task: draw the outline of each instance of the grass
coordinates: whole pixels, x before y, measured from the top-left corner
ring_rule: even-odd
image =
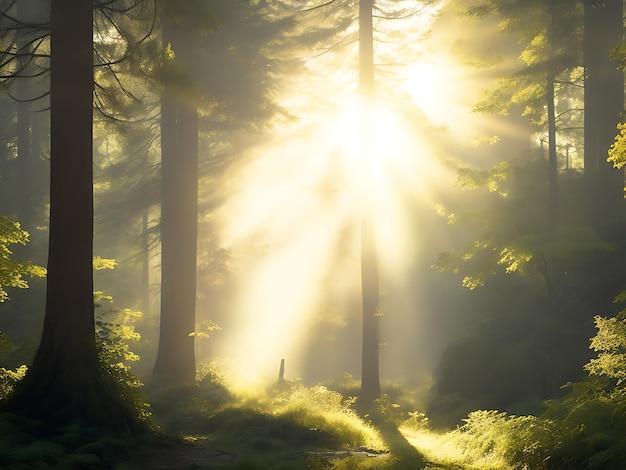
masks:
[[[0,414],[0,468],[108,468],[120,470],[159,468],[166,461],[169,468],[219,468],[227,470],[259,469],[292,470],[307,469],[362,470],[485,470],[573,468],[620,469],[626,462],[626,446],[618,437],[626,416],[623,393],[600,394],[606,387],[595,382],[579,385],[566,400],[555,402],[543,416],[514,416],[498,411],[476,411],[469,414],[462,426],[447,432],[434,432],[425,414],[415,410],[414,394],[404,395],[402,387],[393,386],[366,412],[360,407],[350,383],[344,383],[340,392],[323,385],[308,387],[296,382],[253,389],[233,389],[216,370],[211,370],[195,386],[171,387],[155,381],[145,387],[153,412],[153,434],[135,439],[124,439],[78,422],[71,422],[54,430],[45,422],[8,413]]]
[[[437,434],[430,430],[428,420],[422,412],[408,411],[413,404],[410,399],[403,404],[399,387],[392,388],[393,400],[385,393],[368,414],[358,413],[358,400],[348,395],[353,389],[346,387],[343,394],[324,386],[305,387],[298,383],[286,383],[283,387],[269,386],[262,389],[231,389],[217,371],[211,370],[196,386],[170,387],[158,382],[149,383],[146,388],[154,414],[154,423],[157,433],[141,442],[121,439],[75,422],[56,430],[48,429],[46,423],[9,414],[0,415],[0,468],[112,468],[124,470],[134,468],[153,468],[160,459],[164,461],[178,455],[180,460],[171,468],[200,468],[212,461],[211,452],[219,449],[219,467],[228,470],[258,469],[293,470],[299,469],[372,470],[459,469],[507,469],[505,459],[494,445],[478,449],[472,438],[501,422],[488,413],[457,432]],[[136,449],[142,443],[149,449],[138,457]]]
[[[387,448],[378,431],[369,423],[360,417],[343,396],[322,386],[307,388],[299,384],[293,384],[280,388],[269,387],[263,390],[239,390],[226,392],[213,381],[204,381],[197,391],[197,396],[193,397],[180,407],[174,432],[181,432],[180,414],[185,416],[187,438],[205,443],[212,448],[218,448],[237,456],[231,468],[274,468],[278,469],[321,468],[329,462],[337,460],[331,468],[354,468],[355,462],[365,460],[362,456],[335,458],[321,457],[322,452],[367,449],[373,453],[385,454]],[[170,428],[170,423],[163,422],[165,429]]]

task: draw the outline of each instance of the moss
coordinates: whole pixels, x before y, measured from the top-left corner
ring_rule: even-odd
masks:
[[[108,456],[110,452],[105,443],[98,441],[95,442],[91,442],[80,447],[74,452],[77,454],[91,454],[96,455],[100,457]]]
[[[63,459],[66,454],[66,449],[61,445],[50,441],[36,440],[28,445],[16,448],[12,455],[12,460],[17,463],[45,463],[50,465],[54,465]]]
[[[58,467],[61,468],[83,469],[94,468],[103,468],[103,462],[98,456],[91,454],[69,454],[63,461],[59,463]]]

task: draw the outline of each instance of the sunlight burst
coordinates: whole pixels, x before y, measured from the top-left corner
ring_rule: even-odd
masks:
[[[243,373],[271,377],[276,373],[280,359],[286,356],[292,373],[301,374],[300,359],[308,341],[309,327],[321,302],[328,301],[331,291],[358,298],[359,236],[359,215],[363,209],[375,216],[381,264],[392,265],[399,276],[411,258],[415,235],[410,228],[410,206],[441,178],[441,170],[425,142],[427,137],[423,124],[399,105],[373,106],[369,124],[363,120],[365,111],[355,98],[352,105],[331,111],[310,113],[307,119],[285,127],[274,139],[245,158],[232,175],[232,195],[221,211],[223,238],[246,257],[242,265],[254,266],[241,275],[245,280],[240,287],[242,295],[234,308],[239,319],[235,335],[225,340],[228,345],[225,353]],[[361,312],[345,312],[354,316]],[[329,278],[336,285],[329,287]]]
[[[240,297],[233,309],[238,320],[231,336],[222,340],[226,344],[223,354],[253,375],[271,377],[275,376],[281,358],[286,358],[292,376],[304,372],[299,363],[311,341],[309,330],[320,304],[337,301],[334,296],[360,299],[360,216],[364,210],[374,218],[381,269],[402,279],[414,257],[419,234],[415,233],[415,209],[437,186],[450,183],[450,174],[437,159],[432,142],[442,134],[431,121],[449,110],[436,101],[446,101],[447,84],[437,67],[417,64],[399,69],[395,82],[381,78],[376,102],[365,104],[358,95],[354,81],[349,86],[344,54],[354,52],[345,50],[340,54],[320,55],[306,80],[320,80],[321,91],[311,82],[284,96],[282,102],[299,120],[277,125],[271,139],[241,158],[230,176],[230,191],[219,217],[223,240],[243,258],[241,266],[253,266],[241,274]],[[360,309],[344,313],[355,335],[359,336]],[[419,23],[422,30],[433,17],[435,10],[405,20]],[[384,43],[376,52],[387,56],[385,49],[393,43]]]

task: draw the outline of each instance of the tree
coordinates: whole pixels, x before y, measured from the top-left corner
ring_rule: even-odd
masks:
[[[46,137],[48,116],[44,110],[48,105],[41,99],[45,97],[41,84],[36,82],[40,74],[35,60],[38,43],[42,40],[43,32],[30,26],[38,21],[43,9],[41,5],[29,0],[16,4],[17,17],[23,24],[18,30],[16,41],[20,57],[15,79],[18,103],[16,120],[17,124],[18,173],[19,186],[22,193],[19,199],[18,220],[30,231],[41,222],[43,215],[35,212],[43,205],[47,190],[45,179],[48,170],[46,162],[42,158],[43,143]]]
[[[207,182],[218,179],[217,172],[225,168],[236,156],[233,148],[252,141],[251,136],[262,132],[270,120],[280,112],[271,93],[278,82],[275,49],[283,44],[276,38],[291,24],[274,11],[274,5],[250,0],[217,0],[200,6],[197,2],[165,1],[161,3],[162,43],[167,55],[162,68],[161,127],[162,177],[161,208],[162,276],[161,291],[161,323],[158,354],[154,372],[179,382],[192,383],[195,376],[194,345],[196,325],[196,284],[203,274],[215,277],[216,272],[224,271],[222,264],[224,250],[214,249],[215,237],[210,234],[207,245],[212,247],[197,261],[198,211],[198,177]],[[214,184],[203,184],[201,198],[204,202],[203,215],[215,210]]]
[[[189,23],[196,9],[178,5],[172,1],[165,1],[161,12],[162,44],[167,47],[169,56],[161,100],[161,169],[162,185],[161,218],[162,271],[159,346],[153,373],[181,383],[195,383],[195,365],[194,336],[190,334],[195,331],[198,194],[198,95],[192,72],[192,64],[197,51],[195,40],[197,33]]]
[[[93,57],[92,6],[90,2],[71,0],[52,0],[50,14],[50,52],[51,155],[50,198],[50,228],[47,289],[44,325],[40,345],[26,376],[17,388],[9,406],[15,410],[60,419],[83,418],[93,423],[104,424],[126,432],[135,424],[129,409],[113,391],[113,384],[102,375],[96,346],[93,291],[93,180],[92,175]]]
[[[449,220],[473,223],[478,236],[462,249],[441,255],[437,267],[464,272],[463,284],[471,288],[481,285],[490,277],[502,273],[520,273],[526,278],[535,277],[543,281],[545,296],[537,305],[525,304],[520,318],[542,334],[533,345],[533,354],[542,354],[536,368],[541,371],[541,393],[543,398],[551,398],[560,393],[558,387],[571,376],[571,371],[564,373],[579,355],[574,341],[588,334],[584,328],[589,322],[590,279],[602,276],[602,289],[611,290],[617,277],[610,270],[610,258],[618,255],[617,245],[588,223],[587,203],[591,198],[595,220],[604,222],[618,216],[615,189],[623,184],[605,178],[601,184],[597,166],[600,158],[594,135],[613,132],[615,122],[602,121],[598,114],[617,116],[622,108],[623,96],[608,77],[599,88],[612,97],[590,101],[596,80],[588,70],[582,76],[581,69],[584,36],[585,64],[608,63],[611,46],[589,48],[590,35],[606,35],[582,26],[582,3],[560,8],[558,2],[532,1],[514,2],[500,0],[483,3],[490,5],[479,13],[501,13],[506,31],[515,31],[525,46],[522,56],[527,66],[500,83],[508,83],[510,88],[501,87],[494,100],[483,102],[484,109],[508,111],[510,102],[525,104],[527,114],[539,117],[537,130],[547,128],[549,147],[547,167],[544,161],[526,157],[517,161],[503,162],[486,171],[463,169],[460,180],[464,187],[489,189],[488,199],[482,199],[478,211],[474,207],[465,214],[452,214]],[[577,77],[584,78],[585,94],[585,179],[595,174],[593,184],[583,186],[583,173],[579,171],[563,171],[557,160],[557,137],[563,138],[559,118],[570,111],[564,107],[570,96],[565,87],[576,90],[568,82]],[[476,343],[497,345],[504,335],[504,328],[491,325],[491,334],[476,339]],[[595,27],[617,30],[615,23],[622,23],[621,14],[614,10],[615,18]],[[563,322],[559,312],[574,310],[580,322]],[[510,312],[503,311],[489,323],[502,322]],[[529,299],[534,290],[533,283],[527,283],[526,289]],[[535,333],[530,329],[522,337],[527,341]],[[517,291],[522,285],[520,279],[512,280]],[[605,202],[602,208],[595,206],[601,197]],[[600,196],[606,190],[614,195],[609,197]],[[455,364],[459,357],[450,359],[449,364]],[[484,370],[484,361],[476,367]],[[558,200],[553,199],[558,187]],[[613,46],[620,43],[613,37]]]
[[[366,180],[361,211],[361,273],[363,320],[361,389],[360,398],[367,404],[372,402],[380,396],[379,362],[380,324],[378,266],[378,255],[376,243],[375,223],[371,213],[371,195],[368,181]],[[365,141],[363,147],[365,152],[371,152],[371,142],[368,142],[372,123],[371,109],[374,105],[375,91],[373,20],[373,12],[374,0],[359,0],[359,91],[364,113],[362,117],[364,121],[360,128],[363,133],[361,137]],[[368,166],[371,155],[363,155],[363,165]]]
[[[361,372],[361,387],[359,399],[367,408],[381,394],[379,358],[380,346],[380,322],[381,318],[379,288],[379,253],[377,238],[380,222],[374,214],[378,196],[375,192],[375,177],[372,173],[373,161],[385,157],[373,154],[382,148],[381,142],[376,142],[377,131],[374,117],[383,105],[387,96],[399,97],[396,86],[378,86],[378,79],[393,72],[399,61],[403,65],[415,58],[411,53],[423,37],[414,24],[402,24],[409,27],[403,32],[399,26],[387,28],[388,24],[405,19],[412,20],[437,2],[426,0],[419,2],[392,2],[369,0],[359,0],[348,2],[324,2],[304,10],[312,13],[316,23],[332,25],[326,28],[310,28],[308,38],[316,38],[317,42],[326,46],[321,49],[338,58],[334,66],[342,70],[346,63],[354,63],[357,78],[358,108],[354,124],[355,138],[359,143],[354,150],[358,153],[354,161],[358,161],[359,168],[351,167],[354,179],[359,179],[356,198],[359,202],[356,210],[359,223],[360,245],[360,290],[362,314]],[[397,44],[401,42],[403,49],[400,54],[377,49],[377,45]],[[378,74],[381,64],[386,65],[385,72]],[[352,47],[356,42],[358,50],[355,58]],[[349,90],[355,82],[343,84]]]
[[[516,34],[524,48],[520,56],[525,66],[506,77],[500,79],[498,88],[488,94],[486,99],[476,105],[476,111],[507,114],[515,104],[520,106],[523,115],[528,116],[536,131],[547,132],[548,158],[548,189],[545,202],[547,221],[552,224],[558,222],[560,211],[559,171],[561,166],[558,161],[557,138],[562,119],[571,110],[562,108],[568,104],[567,88],[575,82],[580,61],[580,14],[576,7],[557,1],[535,0],[516,1],[504,0],[489,0],[466,10],[469,15],[478,18],[494,15],[502,19],[499,27],[503,32]]]
[[[618,69],[617,63],[611,56],[612,50],[623,45],[623,0],[608,0],[601,2],[594,0],[584,0],[584,21],[585,115],[584,119],[585,133],[585,176],[590,194],[590,204],[591,216],[597,223],[613,219],[623,207],[624,170],[620,167],[614,167],[612,162],[607,162],[608,151],[615,136],[615,128],[624,109],[624,72]]]
[[[10,209],[5,211],[21,223],[24,228],[32,233],[34,228],[46,224],[43,208],[47,195],[47,180],[48,164],[44,156],[48,133],[47,72],[48,58],[46,48],[48,38],[47,9],[40,0],[25,0],[21,2],[6,2],[0,14],[0,35],[2,43],[2,50],[0,62],[0,79],[5,87],[6,96],[15,103],[5,104],[5,110],[11,113],[11,122],[5,126],[11,135],[10,140],[14,158],[8,169],[11,176],[8,184],[2,187],[18,197],[13,198]]]

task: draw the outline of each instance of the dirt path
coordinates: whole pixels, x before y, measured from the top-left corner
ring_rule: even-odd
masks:
[[[142,446],[135,451],[126,463],[134,468],[145,470],[184,470],[200,468],[219,468],[234,461],[236,456],[232,454],[195,444],[173,443],[158,445]],[[365,459],[387,457],[387,453],[378,453],[366,450],[358,449],[354,450],[315,452],[306,452],[299,456],[304,459],[313,458],[328,460],[340,459],[350,457],[364,458]]]
[[[222,451],[191,444],[166,443],[168,442],[157,445],[145,446],[140,447],[131,455],[130,459],[127,463],[139,469],[146,470],[181,470],[201,467],[204,468],[218,468],[234,460],[235,456]]]

